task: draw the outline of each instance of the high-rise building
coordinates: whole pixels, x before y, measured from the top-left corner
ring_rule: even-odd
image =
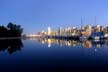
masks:
[[[51,29],[52,28],[48,27],[48,34],[50,37],[51,33]]]
[[[62,36],[62,30],[61,26],[58,30],[58,35],[61,36]]]
[[[92,26],[87,25],[85,28],[85,30],[86,36],[90,36],[92,32]]]

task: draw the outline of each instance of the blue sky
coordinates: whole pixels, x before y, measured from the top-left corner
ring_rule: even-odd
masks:
[[[8,22],[12,22],[16,24],[20,24],[24,29],[24,33],[30,34],[31,33],[36,33],[44,29],[46,30],[48,26],[52,27],[53,29],[57,29],[59,27],[78,26],[77,27],[81,26],[81,17],[83,20],[84,25],[89,24],[94,25],[94,19],[96,15],[97,23],[97,24],[104,25],[104,26],[108,25],[108,0],[0,0],[0,24],[3,25],[7,25]]]

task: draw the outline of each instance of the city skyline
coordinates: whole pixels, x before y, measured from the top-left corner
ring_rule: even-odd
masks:
[[[8,0],[10,1],[4,0],[0,0],[0,24],[3,25],[7,25],[9,21],[10,22],[17,24],[20,24],[24,29],[24,33],[27,34],[33,34],[39,32],[44,29],[48,30],[47,29],[48,26],[49,28],[49,26],[54,29],[61,27],[65,28],[69,26],[73,26],[80,27],[81,21],[82,19],[82,25],[88,25],[86,24],[95,25],[95,16],[96,18],[96,24],[102,25],[103,26],[107,26],[108,24],[108,11],[107,7],[108,7],[107,3],[108,1],[106,0],[73,0],[52,0],[54,1],[48,0]]]

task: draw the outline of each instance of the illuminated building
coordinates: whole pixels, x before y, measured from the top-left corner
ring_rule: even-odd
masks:
[[[41,35],[46,35],[46,32],[43,30],[42,29]]]
[[[86,36],[90,36],[92,32],[92,26],[87,25],[85,28],[85,34]]]
[[[94,32],[102,32],[104,28],[103,27],[103,26],[98,25],[94,27]]]
[[[48,36],[52,35],[51,34],[51,29],[52,28],[48,27]]]
[[[62,29],[61,26],[58,30],[58,36],[62,36]]]
[[[104,28],[104,32],[103,30],[104,34],[104,37],[107,38],[108,36],[108,27]]]

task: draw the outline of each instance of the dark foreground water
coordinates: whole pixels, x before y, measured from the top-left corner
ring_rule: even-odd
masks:
[[[98,71],[103,70],[101,71],[107,70],[108,66],[108,41],[106,40],[84,41],[80,41],[68,40],[64,40],[46,39],[30,39],[22,40],[18,39],[14,39],[12,40],[0,40],[0,72],[16,72],[16,71],[20,72],[24,71],[23,72],[58,72],[56,71],[63,72],[81,71]]]

